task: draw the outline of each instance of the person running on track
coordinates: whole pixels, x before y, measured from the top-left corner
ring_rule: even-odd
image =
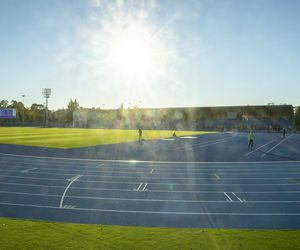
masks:
[[[252,150],[253,149],[254,141],[254,135],[252,131],[251,130],[248,136],[248,151],[249,149]]]

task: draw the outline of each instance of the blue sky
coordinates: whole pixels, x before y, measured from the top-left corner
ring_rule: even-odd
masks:
[[[25,102],[27,106],[34,102],[43,104],[42,87],[52,87],[52,94],[49,104],[51,109],[66,107],[70,98],[77,98],[81,106],[88,107],[117,108],[122,102],[125,107],[137,105],[144,107],[171,107],[264,104],[272,102],[299,105],[300,25],[300,1],[262,0],[245,1],[213,0],[194,1],[190,0],[109,1],[99,0],[45,1],[33,0],[0,0],[0,99],[22,100],[21,95],[26,94]]]

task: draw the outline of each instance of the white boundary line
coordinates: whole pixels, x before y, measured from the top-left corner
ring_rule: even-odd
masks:
[[[255,152],[261,148],[266,146],[279,139],[277,138],[273,139],[272,141],[270,141],[267,143],[261,146],[250,152],[246,154],[245,155],[245,156],[249,156],[251,154]]]
[[[196,203],[226,203],[229,201],[219,200],[196,200],[188,199],[190,200],[181,199],[183,200],[175,199],[157,199],[129,198],[113,197],[109,197],[87,196],[82,196],[66,195],[65,197],[77,199],[82,199],[103,200],[107,200],[128,201],[132,201],[153,202],[175,202]],[[246,203],[299,203],[300,201],[300,200],[263,200],[253,201],[255,200],[249,201],[243,201],[241,200],[236,196],[239,200],[240,201],[231,201],[237,203],[243,202]],[[55,198],[61,197],[60,195],[56,194],[44,194],[36,193],[16,192],[0,191],[0,193],[7,194],[12,194],[23,195],[34,196],[53,197],[57,197]]]
[[[64,208],[62,209],[69,210],[85,211],[106,212],[125,213],[146,214],[157,214],[190,215],[213,215],[220,216],[224,215],[231,216],[300,216],[300,213],[220,213],[198,212],[179,212],[157,211],[152,211],[130,210],[119,210],[107,209],[85,208],[81,208],[73,207],[75,208],[67,207],[69,208]],[[16,206],[23,207],[45,208],[52,209],[61,209],[61,208],[53,206],[35,205],[26,204],[14,203],[0,202],[0,205]]]
[[[74,181],[75,182],[77,180],[81,177],[82,177],[82,175],[79,175],[75,176],[74,178],[68,179],[71,180],[71,181],[67,187],[66,188],[61,198],[60,204],[60,208],[64,207],[63,206],[64,197],[65,197],[67,191]]]
[[[282,143],[290,137],[293,135],[289,135],[289,136],[282,140],[277,144],[269,150],[260,156],[263,157],[264,157],[264,156],[272,151]]]
[[[233,162],[199,162],[195,161],[195,162],[173,161],[151,161],[129,160],[114,160],[96,159],[74,158],[53,157],[41,156],[36,156],[24,155],[16,154],[0,153],[0,155],[15,157],[31,158],[38,159],[60,160],[73,161],[83,161],[88,162],[86,161],[95,162],[102,162],[123,163],[135,163],[156,164],[272,164],[281,163],[279,164],[286,163],[300,163],[300,160],[292,161],[255,161]]]

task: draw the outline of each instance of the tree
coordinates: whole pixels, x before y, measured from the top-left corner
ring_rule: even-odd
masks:
[[[8,105],[8,101],[6,100],[1,100],[0,105],[1,108],[6,108]]]
[[[123,115],[124,107],[122,103],[120,107],[117,111],[117,120],[121,121],[123,119]]]
[[[72,98],[69,102],[68,107],[67,105],[68,110],[70,110],[74,111],[79,109],[79,104],[76,99],[73,101]]]
[[[68,104],[67,109],[67,116],[66,118],[68,119],[66,119],[68,123],[72,123],[73,121],[73,112],[79,109],[80,105],[79,107],[79,104],[76,99],[74,101],[71,99]]]
[[[25,108],[24,104],[21,102],[19,102],[15,100],[11,100],[11,104],[6,106],[9,108],[15,108],[17,111],[16,117],[16,121],[21,121],[22,119],[22,115]]]
[[[300,106],[299,106],[296,111],[295,116],[295,126],[297,130],[300,130]]]
[[[45,106],[41,104],[33,103],[30,108],[28,118],[29,121],[37,122],[41,122],[44,121],[45,117]]]

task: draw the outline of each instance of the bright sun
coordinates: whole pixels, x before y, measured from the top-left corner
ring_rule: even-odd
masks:
[[[123,95],[137,96],[147,89],[148,93],[156,88],[173,81],[173,74],[170,73],[176,58],[175,44],[166,31],[167,24],[161,27],[157,27],[146,20],[134,14],[128,14],[116,13],[113,17],[102,20],[100,30],[92,31],[88,33],[91,50],[88,50],[92,57],[86,63],[90,70],[91,77],[93,77],[100,89],[104,89],[104,85],[121,90]],[[131,99],[136,97],[127,97]]]
[[[120,33],[111,43],[111,49],[109,53],[109,60],[113,69],[119,73],[125,76],[135,77],[136,76],[146,76],[152,72],[155,68],[155,46],[151,42],[150,38],[145,29],[141,27],[133,27]]]

